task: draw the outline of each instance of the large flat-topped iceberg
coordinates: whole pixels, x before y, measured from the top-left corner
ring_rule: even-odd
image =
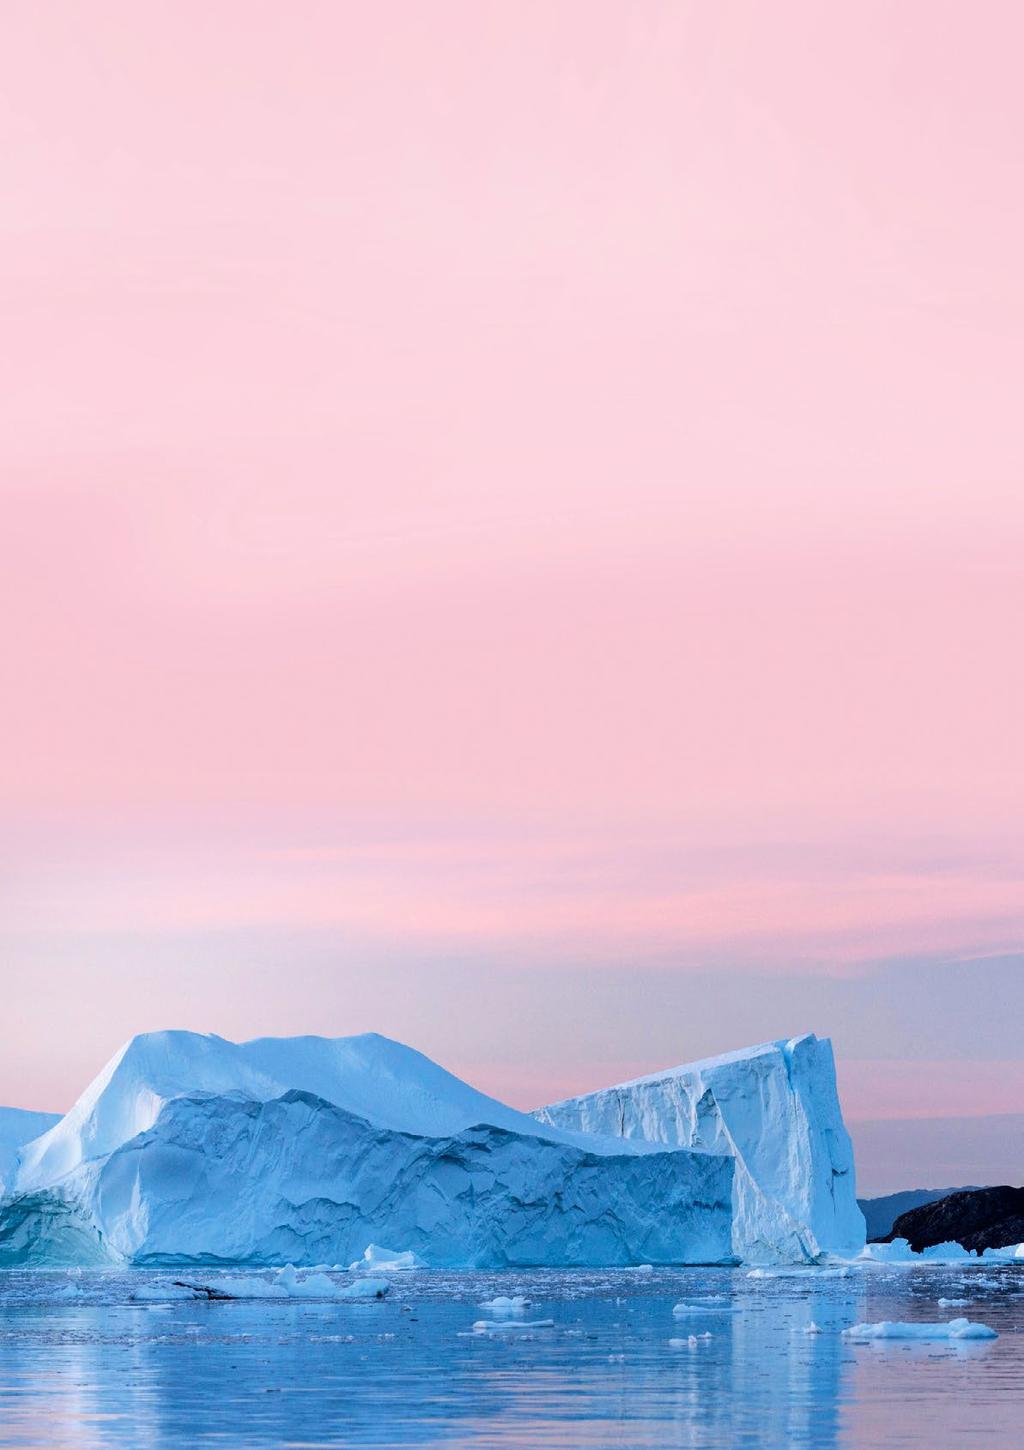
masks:
[[[733,1249],[748,1263],[810,1259],[827,1252],[848,1258],[860,1252],[865,1240],[864,1219],[856,1200],[853,1151],[839,1105],[831,1043],[811,1034],[695,1062],[542,1108],[534,1116],[549,1126],[732,1155],[736,1160]]]
[[[342,1039],[263,1039],[245,1044],[172,1031],[137,1037],[120,1051],[61,1121],[22,1149],[13,1192],[0,1205],[0,1263],[350,1263],[371,1243],[400,1243],[432,1266],[570,1265],[719,1262],[731,1257],[732,1160],[727,1157],[604,1138],[545,1125],[478,1092],[415,1051],[374,1035]]]

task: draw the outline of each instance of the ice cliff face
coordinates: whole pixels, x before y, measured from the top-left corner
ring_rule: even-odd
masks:
[[[672,1152],[611,1156],[482,1124],[442,1138],[404,1134],[372,1124],[309,1093],[294,1090],[264,1103],[237,1095],[175,1098],[162,1107],[153,1125],[100,1160],[78,1168],[51,1194],[32,1193],[0,1213],[0,1263],[54,1261],[53,1242],[76,1262],[101,1257],[138,1264],[230,1263],[275,1264],[350,1263],[372,1242],[397,1242],[431,1266],[576,1265],[722,1261],[731,1255],[731,1160],[708,1155]]]
[[[732,1160],[700,1153],[657,1150],[657,1144],[610,1141],[551,1127],[484,1096],[411,1049],[373,1035],[344,1039],[266,1039],[240,1045],[187,1033],[158,1033],[136,1038],[114,1058],[63,1119],[21,1150],[13,1191],[0,1205],[0,1264],[124,1262],[349,1263],[371,1242],[398,1243],[436,1267],[718,1261],[730,1257]]]
[[[733,1249],[747,1262],[791,1261],[815,1257],[824,1251],[847,1257],[858,1253],[865,1243],[865,1221],[856,1200],[853,1153],[839,1105],[831,1043],[812,1034],[692,1063],[540,1109],[534,1116],[547,1125],[735,1156]]]

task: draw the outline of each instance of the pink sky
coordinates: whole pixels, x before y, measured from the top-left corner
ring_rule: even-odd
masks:
[[[2,384],[0,417],[3,952],[10,984],[0,1100],[58,1106],[133,1029],[177,1025],[224,1032],[393,1030],[494,1090],[541,1098],[737,1042],[732,1007],[738,982],[759,976],[870,980],[879,963],[987,960],[1024,949],[1024,582],[1020,380],[1024,363],[1024,166],[1020,7],[1008,4],[452,4],[95,3],[9,4],[0,59]],[[712,974],[721,996],[715,1024],[621,1047],[621,1002],[573,1054],[533,1030],[560,972]],[[881,1003],[865,988],[848,1014],[791,1025],[834,1035],[861,1117],[897,1099],[927,1110],[936,1054],[905,1046],[880,1070],[864,1046]],[[965,1113],[1022,1110],[1023,1062],[1003,1064],[980,1028],[945,1079]],[[494,964],[531,974],[537,1007],[496,1014],[486,988]],[[462,962],[473,1001],[438,992],[437,965]],[[586,988],[563,1006],[563,1045],[594,1006]]]

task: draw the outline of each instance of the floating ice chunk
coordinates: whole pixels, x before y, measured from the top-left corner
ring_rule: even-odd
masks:
[[[986,1248],[981,1255],[982,1262],[1014,1262],[1024,1260],[1024,1243],[1020,1243],[997,1248]]]
[[[806,1335],[818,1335],[822,1333],[820,1326],[816,1322],[812,1320],[809,1324],[804,1327],[803,1332]]]
[[[80,1297],[81,1291],[76,1283],[68,1282],[55,1289],[49,1297],[55,1300],[63,1301],[76,1299]]]
[[[191,1286],[180,1283],[163,1282],[154,1284],[141,1284],[129,1296],[130,1302],[156,1302],[163,1303],[174,1300],[190,1301],[207,1297]]]
[[[274,1299],[297,1298],[324,1299],[382,1299],[391,1287],[388,1280],[376,1277],[368,1277],[340,1285],[323,1273],[311,1272],[300,1277],[294,1266],[288,1265],[269,1278],[255,1276],[219,1277],[192,1284],[178,1282],[178,1286],[193,1290],[196,1296],[217,1299]]]
[[[993,1339],[998,1337],[997,1331],[984,1324],[959,1317],[946,1323],[917,1323],[886,1321],[856,1324],[842,1332],[846,1337],[860,1341],[886,1339],[953,1340],[980,1339]]]
[[[691,1334],[684,1338],[680,1337],[673,1337],[668,1340],[669,1347],[677,1349],[682,1348],[695,1348],[703,1341],[709,1340],[712,1337],[709,1331],[699,1335],[695,1334]]]
[[[850,1276],[852,1269],[850,1265],[841,1266],[770,1268],[756,1268],[749,1271],[745,1277],[752,1279],[766,1279],[797,1278],[807,1280],[816,1280],[830,1278],[845,1278]]]
[[[524,1313],[531,1303],[529,1299],[521,1295],[509,1297],[500,1295],[490,1300],[482,1301],[479,1307],[498,1317],[505,1317]]]
[[[973,1260],[978,1263],[977,1257],[958,1243],[952,1242],[929,1246],[920,1252],[914,1251],[906,1238],[897,1238],[888,1243],[872,1243],[865,1246],[860,1258],[868,1261],[889,1264],[917,1264],[928,1263],[937,1264],[960,1263]]]
[[[675,1317],[684,1317],[692,1315],[723,1313],[732,1312],[733,1306],[727,1304],[699,1303],[695,1304],[682,1301],[673,1306],[672,1312]]]
[[[216,1299],[284,1299],[289,1297],[287,1288],[276,1281],[256,1276],[216,1277],[196,1284],[181,1283],[181,1287],[193,1289],[198,1297],[203,1296]]]
[[[362,1258],[349,1265],[351,1271],[364,1271],[371,1269],[386,1272],[393,1272],[424,1267],[423,1262],[412,1250],[393,1250],[379,1245],[369,1244],[365,1250]]]
[[[367,1277],[355,1281],[339,1288],[335,1285],[333,1297],[341,1299],[384,1299],[390,1288],[389,1280],[378,1277]]]
[[[549,1318],[536,1320],[506,1319],[483,1319],[475,1321],[472,1326],[473,1332],[477,1334],[516,1333],[538,1329],[554,1327],[554,1320]]]
[[[940,1297],[937,1301],[938,1307],[955,1307],[967,1305],[971,1302],[969,1298]]]
[[[635,1272],[642,1274],[653,1274],[653,1265],[645,1263],[635,1266]]]

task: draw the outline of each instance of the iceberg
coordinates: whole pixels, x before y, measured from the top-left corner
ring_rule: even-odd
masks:
[[[855,1258],[864,1247],[864,1220],[855,1198],[852,1150],[840,1114],[830,1042],[805,1035],[662,1072],[526,1115],[480,1092],[415,1050],[380,1036],[267,1038],[237,1044],[216,1036],[177,1031],[142,1034],[123,1046],[65,1115],[0,1114],[4,1193],[0,1203],[0,1264],[301,1265],[347,1264],[364,1272],[416,1267],[638,1266],[743,1261],[754,1265]]]
[[[853,1150],[840,1110],[831,1042],[810,1034],[688,1064],[541,1108],[533,1116],[547,1126],[728,1155],[735,1159],[733,1248],[737,1258],[752,1263],[813,1261],[825,1254],[851,1259],[865,1247],[865,1220],[856,1198]]]
[[[12,1192],[0,1204],[0,1264],[313,1265],[355,1262],[371,1244],[399,1243],[429,1267],[579,1266],[730,1261],[733,1160],[725,1156],[610,1139],[549,1127],[478,1092],[415,1051],[375,1035],[338,1039],[263,1039],[243,1044],[175,1031],[135,1037],[107,1066],[64,1118],[21,1149]]]
[[[857,1324],[843,1331],[844,1336],[852,1340],[863,1341],[891,1339],[943,1340],[994,1339],[998,1337],[997,1331],[982,1323],[960,1318],[944,1323],[928,1323],[883,1321]]]

